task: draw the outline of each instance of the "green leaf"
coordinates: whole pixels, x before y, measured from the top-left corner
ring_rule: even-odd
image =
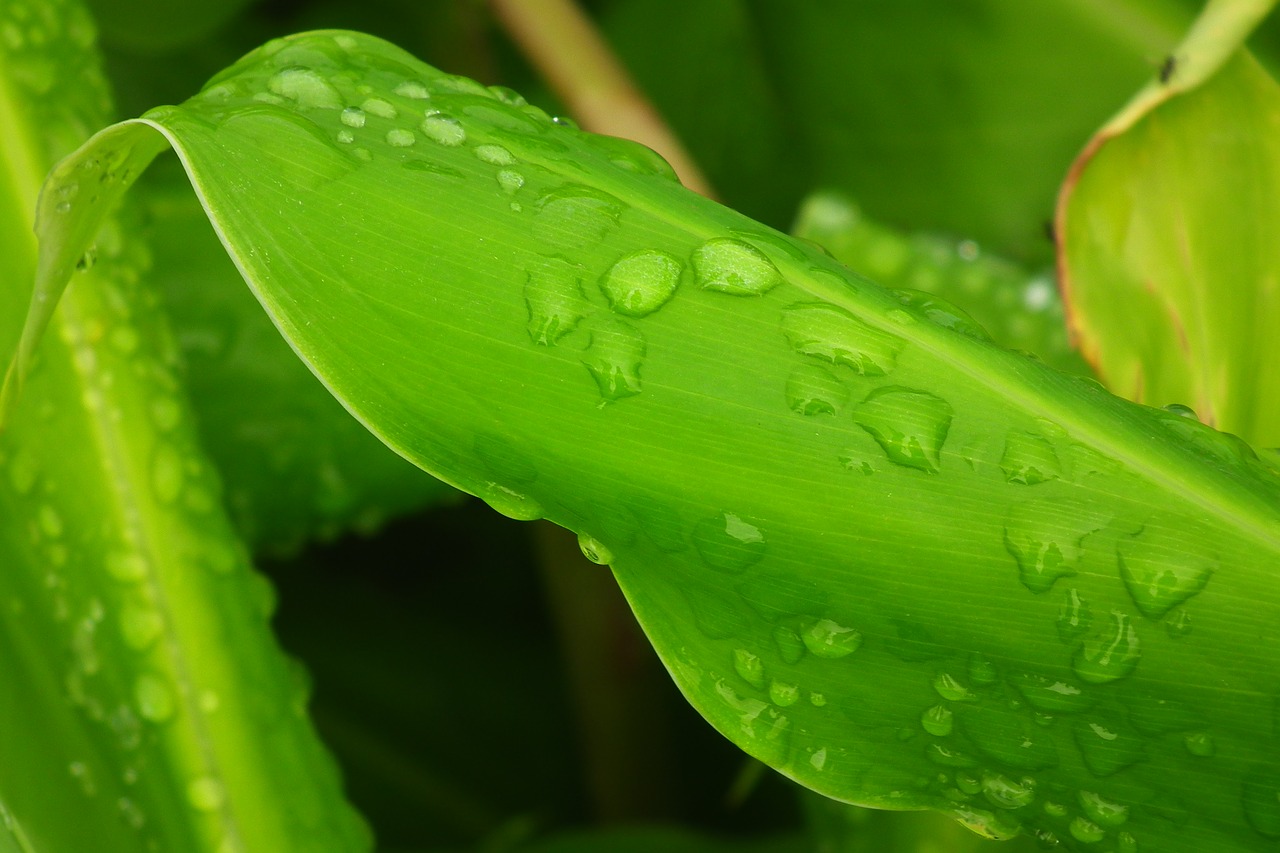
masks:
[[[306,692],[267,628],[273,592],[251,569],[220,508],[216,477],[196,442],[191,413],[178,387],[169,332],[143,279],[148,256],[136,235],[137,218],[126,209],[79,232],[96,245],[73,260],[77,281],[52,320],[54,332],[32,351],[25,397],[0,434],[0,666],[5,678],[0,710],[0,849],[25,851],[130,850],[358,850],[370,847],[367,830],[342,799],[334,766],[305,719]],[[14,225],[52,162],[107,116],[105,87],[94,56],[92,26],[79,3],[0,1],[0,111],[6,122],[0,145],[0,173],[6,177],[4,252],[0,254],[0,318],[21,317],[36,263],[30,220]],[[73,197],[90,204],[101,184],[87,179],[79,191],[53,192],[44,202],[55,209]]]
[[[1274,801],[1280,778],[1270,716],[1280,675],[1273,636],[1280,605],[1271,570],[1280,548],[1279,482],[1246,446],[1180,417],[1111,398],[1097,387],[943,326],[814,250],[682,189],[649,151],[554,124],[510,94],[435,71],[385,42],[353,33],[320,31],[270,43],[214,79],[196,99],[105,130],[53,173],[45,198],[72,181],[104,180],[113,195],[166,144],[174,145],[232,258],[292,346],[351,411],[401,454],[514,518],[546,517],[578,532],[585,554],[611,566],[647,633],[692,705],[745,750],[805,785],[840,800],[892,809],[938,809],[995,838],[1028,831],[1068,849],[1256,850],[1280,832]],[[107,191],[64,212],[42,207],[40,295],[21,352],[25,357],[95,219],[110,202]]]
[[[1220,18],[1244,17],[1243,31],[1228,39],[1208,25],[1177,49],[1165,80],[1154,81],[1089,143],[1063,189],[1058,216],[1063,242],[1062,278],[1082,350],[1114,393],[1154,405],[1186,404],[1207,423],[1264,446],[1280,445],[1280,345],[1273,332],[1280,319],[1280,256],[1273,236],[1280,227],[1280,144],[1273,129],[1280,118],[1280,86],[1243,51],[1214,74],[1223,57],[1241,42],[1249,24],[1268,5],[1226,4]]]

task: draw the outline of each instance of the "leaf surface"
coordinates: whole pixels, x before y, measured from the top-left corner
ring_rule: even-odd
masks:
[[[229,253],[290,344],[355,415],[400,453],[515,519],[547,518],[577,531],[585,554],[611,567],[676,682],[705,717],[747,751],[808,787],[849,802],[894,809],[937,808],[996,838],[1028,831],[1068,849],[1259,850],[1280,833],[1274,795],[1280,785],[1270,714],[1280,671],[1269,635],[1280,614],[1273,568],[1280,547],[1279,484],[1249,449],[1205,427],[1108,396],[1097,387],[943,326],[814,250],[682,189],[649,151],[554,124],[511,94],[438,72],[385,42],[349,32],[318,32],[272,42],[217,77],[196,99],[105,130],[52,176],[51,194],[89,160],[144,165],[166,144],[174,145]],[[42,212],[41,306],[51,305],[103,200]],[[42,322],[36,310],[23,353]]]

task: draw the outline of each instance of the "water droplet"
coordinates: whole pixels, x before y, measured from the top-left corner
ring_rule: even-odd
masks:
[[[779,626],[774,630],[773,635],[780,656],[785,663],[792,664],[798,663],[803,657],[805,650],[805,646],[799,634],[787,627]]]
[[[135,650],[146,650],[160,635],[163,625],[160,615],[153,609],[129,603],[122,610],[120,616],[120,631],[127,645]]]
[[[1078,721],[1073,730],[1074,738],[1087,767],[1096,776],[1102,777],[1109,776],[1141,760],[1144,756],[1144,744],[1141,738],[1129,732],[1117,722],[1105,717],[1096,717]]]
[[[583,294],[577,268],[560,259],[545,259],[528,271],[524,294],[529,317],[527,329],[532,341],[536,344],[547,346],[554,345],[577,325],[589,306]]]
[[[1129,807],[1125,805],[1108,800],[1098,793],[1083,790],[1078,793],[1078,800],[1086,816],[1097,825],[1104,827],[1117,827],[1122,825],[1129,819]]]
[[[1137,665],[1140,657],[1139,639],[1128,615],[1117,611],[1112,611],[1109,628],[1104,634],[1086,640],[1073,658],[1073,668],[1079,678],[1090,683],[1105,683],[1117,680],[1130,674]]]
[[[1073,642],[1088,631],[1092,622],[1092,614],[1089,606],[1076,589],[1072,589],[1067,592],[1065,600],[1060,609],[1056,625],[1061,641],[1068,643]]]
[[[414,81],[405,81],[396,86],[393,92],[397,95],[412,99],[428,99],[432,96],[425,86],[418,82]]]
[[[1189,634],[1192,630],[1192,626],[1190,616],[1185,609],[1177,609],[1164,623],[1168,636],[1175,639],[1183,637]]]
[[[920,722],[925,731],[932,735],[940,737],[948,736],[952,733],[954,724],[954,715],[950,708],[943,705],[936,705],[927,709],[922,713]]]
[[[187,794],[188,802],[198,811],[207,812],[216,811],[224,802],[224,792],[222,784],[212,777],[203,776],[194,779],[187,785]]]
[[[404,148],[413,146],[416,142],[416,138],[412,131],[399,128],[394,128],[387,131],[385,138],[386,142],[393,147]]]
[[[640,369],[646,352],[646,345],[643,337],[634,326],[617,320],[595,324],[592,330],[591,343],[582,362],[595,382],[604,401],[611,402],[638,394],[641,389]]]
[[[90,769],[86,763],[79,761],[72,761],[68,768],[70,775],[77,781],[82,792],[87,797],[95,797],[97,792],[97,787]]]
[[[979,762],[973,757],[957,750],[946,744],[934,741],[927,745],[925,751],[926,758],[936,764],[947,767],[964,768],[972,768],[978,766]],[[970,794],[978,793],[979,786],[975,785],[973,790],[966,792]]]
[[[524,176],[519,172],[509,169],[505,169],[498,172],[496,179],[502,190],[509,195],[513,194],[523,187],[525,180]]]
[[[1069,825],[1069,831],[1074,838],[1084,843],[1093,844],[1102,841],[1106,835],[1105,830],[1082,816],[1076,816]]]
[[[809,416],[824,414],[837,414],[847,403],[850,395],[849,391],[836,376],[826,369],[815,365],[800,365],[793,370],[788,378],[785,388],[785,396],[787,404],[797,414]]]
[[[743,698],[728,684],[723,681],[716,681],[716,694],[722,701],[738,714],[738,724],[737,735],[741,746],[764,763],[776,766],[784,763],[790,750],[790,720],[769,704],[753,698]]]
[[[342,107],[342,101],[336,89],[318,73],[308,68],[295,67],[281,70],[268,80],[267,87],[274,94],[293,100],[303,107],[330,109],[338,109]]]
[[[1005,546],[1017,563],[1021,582],[1027,589],[1038,594],[1049,591],[1059,578],[1074,575],[1083,549],[1082,544],[1085,537],[1105,526],[1110,520],[1110,516],[1080,501],[1064,498],[1055,500],[1035,500],[1014,504],[1010,510],[1005,525]]]
[[[930,393],[896,386],[886,386],[874,390],[854,410],[853,419],[875,439],[890,460],[896,464],[936,474],[940,469],[940,452],[945,441],[952,417],[952,408],[946,401]]]
[[[527,100],[519,93],[514,90],[504,86],[496,85],[492,85],[487,87],[489,93],[498,100],[505,104],[517,107],[521,107],[527,105]]]
[[[1139,847],[1137,840],[1131,833],[1126,831],[1119,833],[1116,840],[1117,844],[1116,853],[1138,853]]]
[[[815,707],[823,707],[827,705],[827,700],[824,694],[817,692],[811,692],[809,695],[809,702]]]
[[[340,114],[340,121],[345,125],[349,127],[358,129],[364,127],[366,122],[366,115],[362,109],[355,107],[346,107]]]
[[[1021,808],[1033,802],[1035,790],[1035,781],[1029,777],[1016,781],[1000,774],[992,773],[982,773],[983,794],[990,803],[1000,808],[1009,810]]]
[[[1215,744],[1211,736],[1202,732],[1188,735],[1184,738],[1184,743],[1187,750],[1190,754],[1200,757],[1209,757],[1215,754],[1216,748]]]
[[[390,119],[394,119],[398,116],[398,112],[394,106],[389,102],[381,98],[374,97],[366,99],[359,107],[364,112],[381,118]]]
[[[804,627],[801,633],[801,638],[807,650],[816,657],[827,659],[839,659],[851,654],[859,648],[863,638],[859,631],[844,626],[830,619],[816,619]]]
[[[1206,544],[1210,538],[1207,531],[1186,519],[1179,519],[1157,530],[1149,525],[1135,536],[1121,539],[1117,546],[1120,572],[1128,591],[1139,611],[1148,618],[1158,620],[1176,606],[1185,602],[1205,587],[1217,564]]]
[[[624,205],[616,198],[593,188],[579,185],[567,185],[544,195],[538,201],[538,211],[534,223],[535,236],[554,245],[575,249],[591,246],[600,242],[608,232],[618,224]]]
[[[134,684],[134,698],[142,718],[155,723],[162,723],[170,719],[175,711],[175,703],[172,693],[164,680],[157,675],[145,673],[137,677]]]
[[[482,144],[475,147],[474,152],[477,158],[486,163],[497,166],[509,166],[516,164],[516,159],[509,150],[498,144]]]
[[[1079,687],[1067,681],[1030,673],[1015,674],[1010,680],[1013,684],[1032,706],[1041,711],[1053,713],[1076,713],[1086,710],[1093,704],[1091,698]]]
[[[795,704],[798,700],[800,695],[799,689],[796,685],[775,680],[770,683],[769,688],[769,698],[776,706],[785,707]]]
[[[759,250],[741,241],[727,238],[714,238],[703,243],[692,255],[691,260],[697,282],[702,289],[738,296],[760,296],[782,283],[783,278],[772,262]]]
[[[544,511],[541,505],[531,497],[514,490],[492,482],[480,497],[494,510],[505,516],[516,520],[525,521],[537,520],[543,517]]]
[[[782,331],[795,351],[839,365],[845,365],[863,375],[884,376],[895,368],[897,356],[905,344],[901,338],[881,331],[863,322],[844,309],[825,303],[799,303],[785,308],[782,313]]]
[[[429,115],[421,122],[421,130],[431,140],[445,147],[454,147],[461,146],[467,139],[466,131],[456,118],[438,113]]]
[[[614,557],[611,551],[599,541],[587,534],[583,533],[578,535],[578,544],[585,558],[598,565],[605,565],[611,563]]]
[[[37,511],[37,526],[41,533],[49,539],[56,539],[62,535],[64,528],[61,516],[53,506],[46,504],[42,504]]]
[[[765,676],[763,663],[760,658],[744,649],[735,649],[734,654],[734,670],[745,682],[758,689],[763,689],[765,685]]]
[[[607,298],[614,311],[634,317],[642,317],[653,313],[666,304],[677,288],[682,270],[682,265],[677,259],[666,253],[654,250],[642,250],[625,256],[614,263],[599,281],[600,288]]]
[[[934,689],[941,697],[950,701],[971,702],[977,701],[979,696],[949,673],[941,672],[935,678],[933,684]]]
[[[185,478],[181,454],[175,446],[166,441],[159,444],[153,453],[151,468],[152,487],[158,500],[164,504],[172,504],[182,493]]]
[[[983,654],[975,652],[970,655],[968,662],[968,675],[971,682],[978,685],[990,685],[999,681],[999,673],[994,663]]]
[[[108,554],[105,560],[105,566],[108,573],[116,580],[127,583],[135,582],[142,579],[147,573],[148,564],[141,555],[134,552],[116,551]]]
[[[692,542],[706,564],[717,570],[737,574],[762,560],[766,550],[765,537],[759,528],[733,513],[724,512],[719,515],[701,520],[695,525],[691,535]]]
[[[1051,442],[1042,436],[1025,432],[1012,432],[1007,436],[1003,454],[1000,464],[1008,482],[1034,485],[1058,478],[1062,474],[1061,464]]]
[[[984,810],[965,808],[951,810],[946,813],[975,833],[987,839],[1005,841],[1015,839],[1021,832],[1021,825],[1011,816],[1004,814],[997,815]]]

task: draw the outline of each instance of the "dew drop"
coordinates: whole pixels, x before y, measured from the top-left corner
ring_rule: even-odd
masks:
[[[534,235],[540,239],[558,246],[574,249],[584,248],[599,243],[610,230],[617,226],[624,205],[616,198],[593,188],[579,185],[566,185],[544,195],[538,201],[537,215],[534,221]]]
[[[811,692],[809,695],[810,704],[815,707],[825,707],[827,704],[827,700],[824,694],[817,692]]]
[[[927,745],[925,751],[926,758],[932,762],[944,767],[967,768],[977,767],[979,762],[973,757],[957,750],[946,744],[935,741]],[[980,788],[976,784],[973,790],[966,792],[970,794],[977,793]]]
[[[1104,777],[1109,776],[1141,760],[1144,756],[1144,745],[1141,739],[1110,719],[1100,717],[1078,721],[1073,730],[1074,738],[1087,767],[1095,776]]]
[[[509,150],[498,144],[483,144],[475,147],[474,152],[477,158],[486,163],[497,166],[510,166],[516,164],[516,159]]]
[[[428,99],[432,96],[425,86],[418,82],[414,81],[405,81],[396,86],[393,92],[397,95],[412,99]]]
[[[952,417],[952,408],[946,401],[930,393],[896,386],[885,386],[874,390],[854,410],[853,419],[876,440],[891,462],[929,473],[937,473],[940,469],[940,452],[945,441]]]
[[[978,700],[979,696],[949,673],[938,673],[934,680],[933,686],[938,695],[950,701],[973,702]]]
[[[1184,744],[1188,752],[1193,755],[1200,757],[1212,757],[1217,749],[1211,736],[1203,732],[1187,735],[1184,739]]]
[[[133,692],[138,711],[142,718],[154,723],[162,723],[170,719],[176,710],[173,696],[168,686],[162,678],[154,674],[144,673],[135,680]]]
[[[769,700],[779,707],[787,707],[796,703],[800,697],[800,692],[797,685],[775,680],[769,684]]]
[[[634,326],[617,320],[596,324],[592,330],[591,341],[582,362],[596,384],[602,399],[606,402],[614,402],[640,393],[641,387],[640,369],[646,352],[646,345],[643,337]]]
[[[765,537],[759,528],[733,513],[724,512],[719,515],[701,520],[695,525],[691,535],[692,542],[705,563],[715,569],[732,574],[739,573],[762,560],[766,550]]]
[[[537,520],[543,517],[544,511],[541,505],[534,499],[513,489],[496,484],[489,484],[489,488],[480,497],[493,509],[506,517],[522,521],[528,521]]]
[[[1005,841],[1014,839],[1022,832],[1020,824],[1009,815],[998,815],[979,809],[961,808],[945,812],[973,832],[987,839]]]
[[[204,776],[193,779],[187,786],[187,800],[196,811],[211,812],[220,808],[224,800],[224,792],[221,783],[211,777]]]
[[[763,663],[759,657],[744,649],[735,649],[733,659],[735,672],[746,682],[757,689],[765,689],[765,676]]]
[[[116,580],[126,583],[131,583],[141,580],[146,574],[148,565],[142,556],[134,552],[116,551],[108,554],[105,560],[105,566],[109,575]]]
[[[801,637],[806,649],[816,657],[827,659],[837,659],[845,657],[854,652],[860,647],[863,638],[859,631],[842,625],[830,619],[816,619],[802,629]]]
[[[988,801],[999,808],[1009,810],[1021,808],[1033,802],[1035,790],[1035,781],[1029,777],[1016,781],[1000,774],[992,773],[983,773],[982,778],[983,794]]]
[[[627,255],[615,262],[599,281],[600,288],[615,311],[632,317],[642,317],[654,313],[669,301],[678,286],[683,267],[677,259],[667,253],[655,250],[642,250]]]
[[[529,317],[527,327],[531,340],[537,345],[552,346],[575,328],[589,306],[583,294],[577,268],[560,259],[545,259],[528,271],[524,292],[524,296]]]
[[[129,603],[122,610],[120,616],[120,630],[126,644],[131,648],[138,651],[146,650],[160,635],[163,624],[160,615],[153,609]]]
[[[513,194],[523,187],[525,180],[524,176],[520,172],[508,169],[505,169],[498,172],[496,179],[502,190],[509,195]]]
[[[959,307],[941,297],[916,290],[893,290],[895,297],[903,304],[914,309],[925,316],[931,323],[981,341],[990,342],[992,339],[985,329]]]
[[[1082,688],[1067,681],[1029,673],[1021,673],[1013,676],[1010,680],[1031,706],[1041,711],[1051,713],[1076,713],[1086,710],[1093,704],[1091,699]]]
[[[1175,639],[1184,637],[1190,633],[1192,629],[1190,616],[1185,609],[1179,609],[1172,614],[1164,623],[1168,636]]]
[[[353,107],[346,107],[340,114],[340,121],[348,127],[358,129],[364,127],[366,122],[366,116],[364,111],[359,108]]]
[[[598,565],[605,565],[611,563],[614,557],[611,551],[598,540],[587,534],[583,533],[578,535],[578,542],[580,549],[587,560]]]
[[[826,414],[835,415],[848,403],[850,392],[833,373],[823,367],[805,364],[795,368],[788,377],[785,388],[785,398],[790,409],[798,414],[809,416]]]
[[[1076,816],[1069,825],[1069,831],[1074,838],[1083,843],[1094,844],[1102,841],[1106,835],[1105,830],[1101,827],[1082,816]]]
[[[269,91],[277,95],[293,100],[303,107],[330,109],[342,108],[342,102],[337,90],[319,74],[312,69],[295,67],[281,70],[268,80],[267,87]]]
[[[970,655],[967,668],[969,679],[972,683],[980,685],[990,685],[999,681],[999,673],[994,663],[983,654],[976,652]]]
[[[801,636],[791,629],[784,626],[778,626],[772,634],[780,656],[785,663],[792,664],[798,663],[802,659],[805,652],[805,646]]]
[[[847,366],[861,374],[871,376],[884,376],[896,367],[896,358],[905,344],[901,338],[881,331],[863,322],[844,309],[825,303],[799,303],[785,308],[782,313],[782,330],[793,349],[798,353],[824,360],[833,364]]]
[[[462,145],[468,137],[465,130],[457,119],[443,114],[433,114],[428,116],[421,122],[421,130],[431,140],[445,147],[457,147]]]
[[[1086,816],[1097,825],[1104,827],[1118,827],[1124,824],[1129,818],[1129,807],[1125,805],[1108,800],[1098,793],[1081,790],[1078,795],[1078,800]]]
[[[1071,643],[1089,631],[1092,621],[1092,614],[1089,606],[1076,589],[1072,589],[1067,592],[1065,600],[1060,609],[1056,624],[1060,639],[1064,642]]]
[[[952,733],[954,725],[954,715],[950,708],[943,705],[935,705],[922,713],[920,722],[925,731],[934,736],[945,737]]]
[[[387,131],[385,138],[386,142],[393,147],[402,148],[410,147],[414,145],[416,141],[416,137],[412,131],[399,128],[394,128]]]
[[[1077,676],[1083,680],[1095,684],[1112,682],[1129,675],[1137,665],[1140,657],[1139,639],[1128,615],[1114,610],[1111,614],[1109,627],[1106,633],[1085,640],[1073,659],[1073,668]]]
[[[1144,616],[1156,620],[1201,591],[1218,565],[1206,543],[1209,539],[1207,531],[1188,520],[1180,519],[1157,531],[1149,525],[1135,536],[1121,539],[1116,548],[1121,576],[1130,595],[1138,609]]]
[[[772,262],[759,250],[741,241],[728,238],[715,238],[705,242],[692,253],[691,261],[697,283],[703,289],[737,296],[760,296],[782,283],[783,278]]]
[[[395,119],[398,115],[398,111],[390,102],[380,98],[373,97],[367,99],[361,104],[360,109],[364,112],[385,119]]]
[[[1056,500],[1035,500],[1013,504],[1008,514],[1005,525],[1004,544],[1017,563],[1022,584],[1033,593],[1041,594],[1050,590],[1059,578],[1074,575],[1083,550],[1082,543],[1085,537],[1105,526],[1110,520],[1110,516],[1080,501],[1065,498]]]
[[[1061,464],[1051,442],[1042,436],[1025,432],[1012,432],[1007,437],[1000,465],[1005,475],[1007,482],[1033,485],[1059,478],[1062,472]]]

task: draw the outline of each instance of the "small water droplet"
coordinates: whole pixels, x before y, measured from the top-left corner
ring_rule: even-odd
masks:
[[[348,127],[358,129],[364,127],[366,122],[366,116],[364,111],[356,107],[346,107],[340,114],[340,121]]]
[[[1209,757],[1215,754],[1216,748],[1215,744],[1211,736],[1205,733],[1201,732],[1188,735],[1184,738],[1184,743],[1187,750],[1190,754],[1200,757]]]
[[[815,707],[823,707],[827,705],[827,700],[824,694],[817,692],[811,692],[809,695],[809,702]]]
[[[516,164],[516,159],[509,150],[498,144],[482,144],[475,147],[474,152],[477,158],[486,163],[497,166],[510,166]]]
[[[1218,565],[1206,543],[1211,539],[1205,529],[1186,519],[1177,519],[1157,530],[1149,525],[1135,536],[1121,539],[1116,546],[1121,575],[1128,591],[1139,611],[1148,618],[1156,620],[1201,591]]]
[[[807,650],[816,657],[827,659],[837,659],[845,657],[854,652],[860,647],[863,638],[860,632],[852,628],[846,627],[830,619],[816,619],[804,627],[801,633],[801,638]]]
[[[946,744],[935,741],[928,744],[925,749],[926,758],[934,763],[945,767],[966,768],[973,768],[979,765],[978,760],[971,756],[957,750]],[[972,789],[965,793],[973,794],[978,792],[979,786],[975,784]]]
[[[1073,668],[1079,678],[1088,682],[1098,684],[1118,680],[1130,674],[1137,665],[1140,658],[1140,643],[1130,617],[1118,611],[1112,611],[1108,629],[1103,634],[1085,640],[1073,659]]]
[[[338,142],[342,144],[349,144],[354,142],[354,135],[348,130],[344,129],[339,131],[338,131],[335,137]]]
[[[1105,717],[1096,717],[1078,721],[1073,730],[1074,738],[1087,767],[1096,776],[1102,777],[1109,776],[1141,760],[1144,756],[1144,745],[1142,739],[1130,733],[1117,722]]]
[[[715,238],[705,242],[692,253],[691,261],[697,283],[703,289],[737,296],[761,296],[784,281],[780,273],[771,261],[759,250],[741,241],[727,238]]]
[[[578,544],[585,558],[598,565],[605,565],[611,563],[614,558],[612,552],[598,540],[582,532],[578,537]]]
[[[614,311],[634,317],[642,317],[654,313],[669,301],[678,286],[683,267],[677,259],[667,253],[655,250],[642,250],[627,255],[616,261],[600,279],[599,285]]]
[[[1020,823],[1010,815],[1004,814],[997,815],[981,809],[961,808],[945,812],[973,832],[987,839],[1005,841],[1015,838],[1022,832]]]
[[[424,85],[415,81],[405,81],[396,86],[393,92],[397,95],[412,99],[428,99],[431,97],[430,93]]]
[[[512,106],[519,107],[527,105],[527,100],[519,93],[514,90],[504,86],[496,85],[492,85],[487,87],[490,94],[498,100],[505,104]]]
[[[643,337],[635,327],[621,321],[599,322],[592,329],[591,342],[582,362],[595,382],[604,402],[614,402],[640,393],[641,387],[640,369],[646,352],[646,345]]]
[[[1081,790],[1078,794],[1078,800],[1086,816],[1097,825],[1104,827],[1117,827],[1122,825],[1129,819],[1129,807],[1125,805],[1112,801],[1095,792]]]
[[[1192,631],[1191,617],[1185,609],[1177,609],[1173,613],[1164,623],[1168,636],[1175,639],[1184,637]]]
[[[922,713],[920,722],[925,731],[934,736],[945,737],[952,733],[954,725],[954,715],[950,708],[943,705],[936,705],[927,709]]]
[[[77,782],[83,794],[87,797],[95,797],[97,792],[97,787],[91,771],[89,767],[85,762],[79,761],[72,761],[68,768],[70,774]]]
[[[381,98],[373,97],[365,100],[360,106],[360,110],[366,113],[385,119],[394,119],[398,116],[398,112],[394,106],[388,101]]]
[[[1070,822],[1069,829],[1072,836],[1079,841],[1088,844],[1094,844],[1102,841],[1106,835],[1105,830],[1101,827],[1082,816],[1078,816]]]
[[[1030,485],[1040,484],[1058,478],[1062,474],[1061,464],[1051,442],[1042,436],[1026,432],[1011,432],[1007,437],[1000,465],[1008,482]]]
[[[785,398],[790,409],[798,414],[809,416],[826,414],[835,415],[847,404],[850,392],[833,373],[822,367],[808,364],[796,367],[789,376],[785,388]]]
[[[785,682],[774,680],[769,684],[769,697],[774,704],[780,707],[787,707],[794,704],[799,700],[800,694],[798,686]]]
[[[1088,709],[1094,703],[1082,688],[1065,680],[1052,678],[1032,673],[1020,673],[1012,676],[1010,680],[1028,702],[1035,708],[1041,711],[1053,713],[1077,713]]]
[[[163,625],[160,615],[153,609],[129,603],[122,610],[120,616],[120,631],[129,648],[140,651],[147,649],[160,635]]]
[[[578,130],[579,126],[577,122],[570,117],[557,115],[551,118],[552,123],[558,126],[574,130]]]
[[[694,527],[691,536],[692,542],[706,564],[718,570],[735,574],[743,571],[761,560],[766,552],[765,537],[759,528],[733,513],[723,512],[716,516],[699,521]]]
[[[618,199],[604,192],[581,185],[566,185],[544,195],[537,201],[538,209],[534,224],[535,237],[553,244],[572,249],[579,249],[598,244],[609,231],[617,226],[624,206]]]
[[[385,138],[386,142],[393,147],[404,148],[413,146],[416,141],[416,137],[412,131],[399,128],[394,128],[387,131]]]
[[[1058,579],[1076,574],[1085,537],[1105,526],[1111,520],[1109,515],[1080,501],[1063,498],[1055,500],[1036,500],[1017,503],[1012,506],[1006,519],[1004,536],[1005,546],[1017,563],[1022,584],[1033,593],[1041,594],[1050,590]]]
[[[421,130],[431,140],[445,147],[454,147],[461,146],[467,139],[467,132],[456,118],[438,113],[426,116],[421,124]]]
[[[513,194],[523,187],[525,180],[524,176],[520,172],[508,169],[505,169],[498,172],[496,179],[502,190],[509,195]]]
[[[875,439],[890,460],[898,465],[936,474],[940,469],[940,454],[952,419],[952,408],[946,401],[930,393],[896,386],[885,386],[874,390],[854,410],[853,419]]]
[[[774,630],[773,635],[780,656],[785,663],[792,664],[798,663],[803,657],[805,650],[805,646],[799,634],[786,626],[779,626]]]
[[[1076,589],[1071,589],[1067,591],[1065,600],[1060,609],[1056,624],[1060,639],[1064,642],[1069,643],[1073,642],[1081,636],[1088,632],[1092,622],[1092,614],[1089,606]]]
[[[969,679],[972,683],[979,685],[990,685],[999,681],[999,673],[994,663],[983,654],[975,652],[970,655],[967,668]]]
[[[269,91],[279,96],[293,100],[303,107],[330,109],[338,109],[342,107],[342,101],[336,89],[317,72],[308,68],[294,67],[281,70],[268,80],[267,87]]]
[[[933,684],[934,689],[941,697],[950,701],[973,702],[978,700],[979,696],[952,675],[943,671],[935,677]]]
[[[890,372],[896,367],[896,358],[905,344],[901,338],[881,331],[863,322],[844,309],[825,303],[799,303],[785,308],[782,313],[782,330],[795,352],[824,360],[836,365],[846,365],[862,375],[881,376]]]
[[[528,271],[524,294],[529,317],[527,328],[532,342],[544,346],[552,346],[574,329],[589,307],[582,291],[578,268],[560,259],[545,259]]]
[[[168,720],[175,714],[175,704],[173,695],[167,684],[159,675],[145,673],[137,677],[134,684],[134,697],[139,713],[142,718],[154,723],[162,723]]]
[[[982,773],[983,794],[991,804],[1003,809],[1010,810],[1024,807],[1034,802],[1035,780],[1027,777],[1015,781],[1006,776],[995,773]]]
[[[541,505],[534,499],[515,490],[496,484],[489,484],[489,488],[480,497],[494,510],[505,516],[516,520],[527,521],[537,520],[543,517],[544,511]]]
[[[759,657],[744,649],[735,649],[733,659],[735,672],[746,682],[757,689],[765,689],[765,676],[763,662]]]

